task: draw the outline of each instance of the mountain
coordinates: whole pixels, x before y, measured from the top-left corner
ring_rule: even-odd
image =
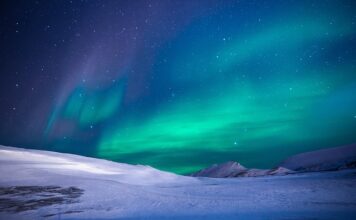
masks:
[[[232,161],[228,161],[228,162],[220,164],[215,164],[210,167],[201,170],[197,172],[192,174],[191,176],[198,177],[198,176],[211,177],[217,178],[218,177],[233,177],[245,172],[247,169],[240,164],[236,162]]]
[[[356,168],[356,144],[350,145],[320,150],[314,151],[298,154],[288,158],[279,165],[279,166],[287,168],[292,170],[305,172],[308,171],[326,171],[343,169],[348,168]]]
[[[228,178],[231,177],[252,177],[272,175],[282,175],[293,174],[299,172],[324,171],[328,171],[351,168],[356,168],[356,144],[351,145],[313,151],[295,155],[280,163],[277,168],[269,169],[249,169],[234,161],[230,161],[220,164],[215,164],[207,168],[205,168],[194,173],[190,176],[199,177]]]
[[[65,219],[75,220],[92,219],[127,219],[131,220],[142,219],[154,220],[159,219],[188,220],[205,219],[210,220],[221,219],[225,220],[240,219],[353,219],[356,214],[356,169],[351,169],[334,172],[326,172],[298,173],[293,175],[277,176],[264,176],[257,178],[199,178],[182,176],[141,165],[131,165],[75,155],[0,146],[0,220],[40,219],[50,220]],[[210,171],[216,175],[230,175],[230,172],[220,172],[219,167],[223,170],[234,170],[233,174],[256,176],[260,171],[245,168],[236,162],[229,162]],[[286,172],[282,167],[269,172],[269,174]]]
[[[190,176],[197,177],[202,177],[221,178],[244,177],[255,177],[271,175],[285,175],[295,173],[294,171],[288,169],[283,167],[279,167],[272,169],[249,169],[236,162],[232,161],[228,161],[228,162],[220,164],[215,164],[210,167],[203,169],[191,174]]]

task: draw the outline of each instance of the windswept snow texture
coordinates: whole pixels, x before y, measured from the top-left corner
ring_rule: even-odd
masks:
[[[356,169],[333,172],[294,174],[296,175],[221,179],[185,177],[157,170],[150,167],[138,165],[130,165],[66,154],[6,147],[0,147],[0,187],[7,192],[15,192],[17,201],[22,198],[18,194],[24,191],[33,193],[33,189],[39,194],[65,192],[66,198],[72,191],[77,192],[74,202],[61,202],[15,212],[0,210],[0,219],[130,219],[240,219],[353,219],[356,214]],[[13,199],[2,193],[0,200]],[[23,199],[29,201],[27,192]]]
[[[65,188],[57,186],[11,186],[9,187],[0,187],[0,210],[14,213],[21,212],[29,210],[35,210],[39,208],[39,207],[48,206],[56,204],[69,204],[79,202],[78,198],[83,194],[83,190],[79,189],[75,187],[71,187]]]

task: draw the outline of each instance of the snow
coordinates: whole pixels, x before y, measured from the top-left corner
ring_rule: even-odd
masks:
[[[0,219],[131,219],[277,219],[352,219],[356,214],[356,170],[352,169],[334,172],[325,172],[305,173],[282,176],[273,176],[223,179],[187,177],[157,170],[151,167],[139,165],[131,165],[73,155],[45,151],[29,150],[0,146],[0,187],[29,186],[48,186],[73,187],[83,190],[83,194],[78,198],[78,202],[48,205],[32,210],[17,212],[2,212],[0,203]],[[0,195],[0,202],[6,195]]]
[[[330,171],[351,168],[356,168],[356,144],[308,152],[295,155],[288,158],[277,167],[272,169],[250,169],[246,168],[237,162],[230,161],[220,164],[215,164],[192,174],[190,176],[199,177],[228,178],[233,177],[258,177],[270,175],[286,175],[301,172],[311,172]]]
[[[303,171],[320,171],[340,169],[351,166],[355,166],[356,156],[356,144],[339,147],[325,149],[309,152],[298,154],[288,158],[279,165],[283,167],[294,170]]]
[[[192,179],[187,177],[176,175],[168,172],[160,171],[149,166],[137,165],[137,166],[86,157],[69,154],[65,154],[46,151],[32,150],[0,146],[0,163],[2,167],[11,164],[10,169],[14,168],[38,171],[44,171],[56,174],[69,175],[74,176],[78,175],[88,177],[97,177],[119,181],[123,183],[135,183],[135,185],[148,185],[156,183],[163,183],[176,182],[178,178],[180,182],[191,181]],[[25,176],[14,175],[10,177],[14,180],[23,181]]]
[[[283,167],[279,167],[272,169],[253,169],[255,168],[250,169],[246,168],[239,163],[233,161],[229,161],[221,164],[215,164],[207,168],[203,169],[191,174],[191,176],[198,177],[224,178],[245,177],[258,177],[270,175],[284,175],[296,173],[296,172]]]
[[[120,174],[119,171],[114,172],[99,168],[87,163],[79,162],[74,161],[63,158],[47,155],[42,155],[38,153],[26,152],[6,150],[0,150],[0,153],[6,158],[11,158],[15,161],[24,161],[28,162],[37,163],[32,165],[33,167],[42,168],[52,169],[67,170],[80,171],[98,174]]]
[[[210,177],[219,178],[232,177],[244,172],[247,170],[245,167],[238,163],[233,161],[229,161],[221,164],[215,164],[210,167],[201,170],[197,172],[192,174],[192,176],[199,177],[199,176],[204,177]]]

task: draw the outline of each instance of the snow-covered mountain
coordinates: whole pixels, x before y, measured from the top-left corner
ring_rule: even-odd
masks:
[[[348,168],[356,168],[356,143],[351,145],[320,150],[298,154],[288,158],[279,165],[279,166],[287,168],[292,170],[299,171],[323,171],[336,170]]]
[[[190,176],[199,177],[228,178],[231,177],[254,177],[272,175],[281,175],[294,174],[300,172],[307,172],[328,171],[351,168],[356,168],[356,144],[351,145],[327,149],[320,150],[298,154],[287,159],[280,164],[277,168],[269,169],[249,169],[234,161],[229,161],[225,163],[212,165],[211,167],[205,168],[194,173]]]
[[[163,219],[221,219],[225,220],[234,219],[352,219],[356,214],[356,170],[352,169],[335,172],[309,173],[281,176],[268,176],[256,178],[199,178],[183,176],[157,170],[151,167],[139,165],[136,166],[80,156],[44,151],[30,150],[0,146],[0,220],[23,219]],[[224,165],[236,171],[245,169],[241,165],[231,162]]]
[[[247,169],[245,167],[238,163],[233,161],[228,161],[228,162],[220,164],[215,164],[210,167],[201,170],[197,172],[192,174],[191,176],[200,177],[198,176],[209,177],[215,177],[213,178],[220,177],[234,177],[242,173],[246,172]]]
[[[294,173],[296,172],[283,167],[279,167],[272,169],[249,169],[236,162],[232,161],[228,161],[228,162],[220,164],[215,164],[210,167],[203,169],[191,174],[191,176],[196,177],[205,177],[220,178],[243,177],[255,177],[271,175],[285,175]]]

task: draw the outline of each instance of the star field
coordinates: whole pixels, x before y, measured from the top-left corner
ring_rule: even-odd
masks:
[[[139,163],[178,173],[188,173],[212,164],[234,159],[247,167],[270,168],[286,157],[301,152],[356,143],[356,4],[352,1],[207,1],[2,1],[0,7],[1,16],[0,25],[0,144],[68,152],[135,164]]]

